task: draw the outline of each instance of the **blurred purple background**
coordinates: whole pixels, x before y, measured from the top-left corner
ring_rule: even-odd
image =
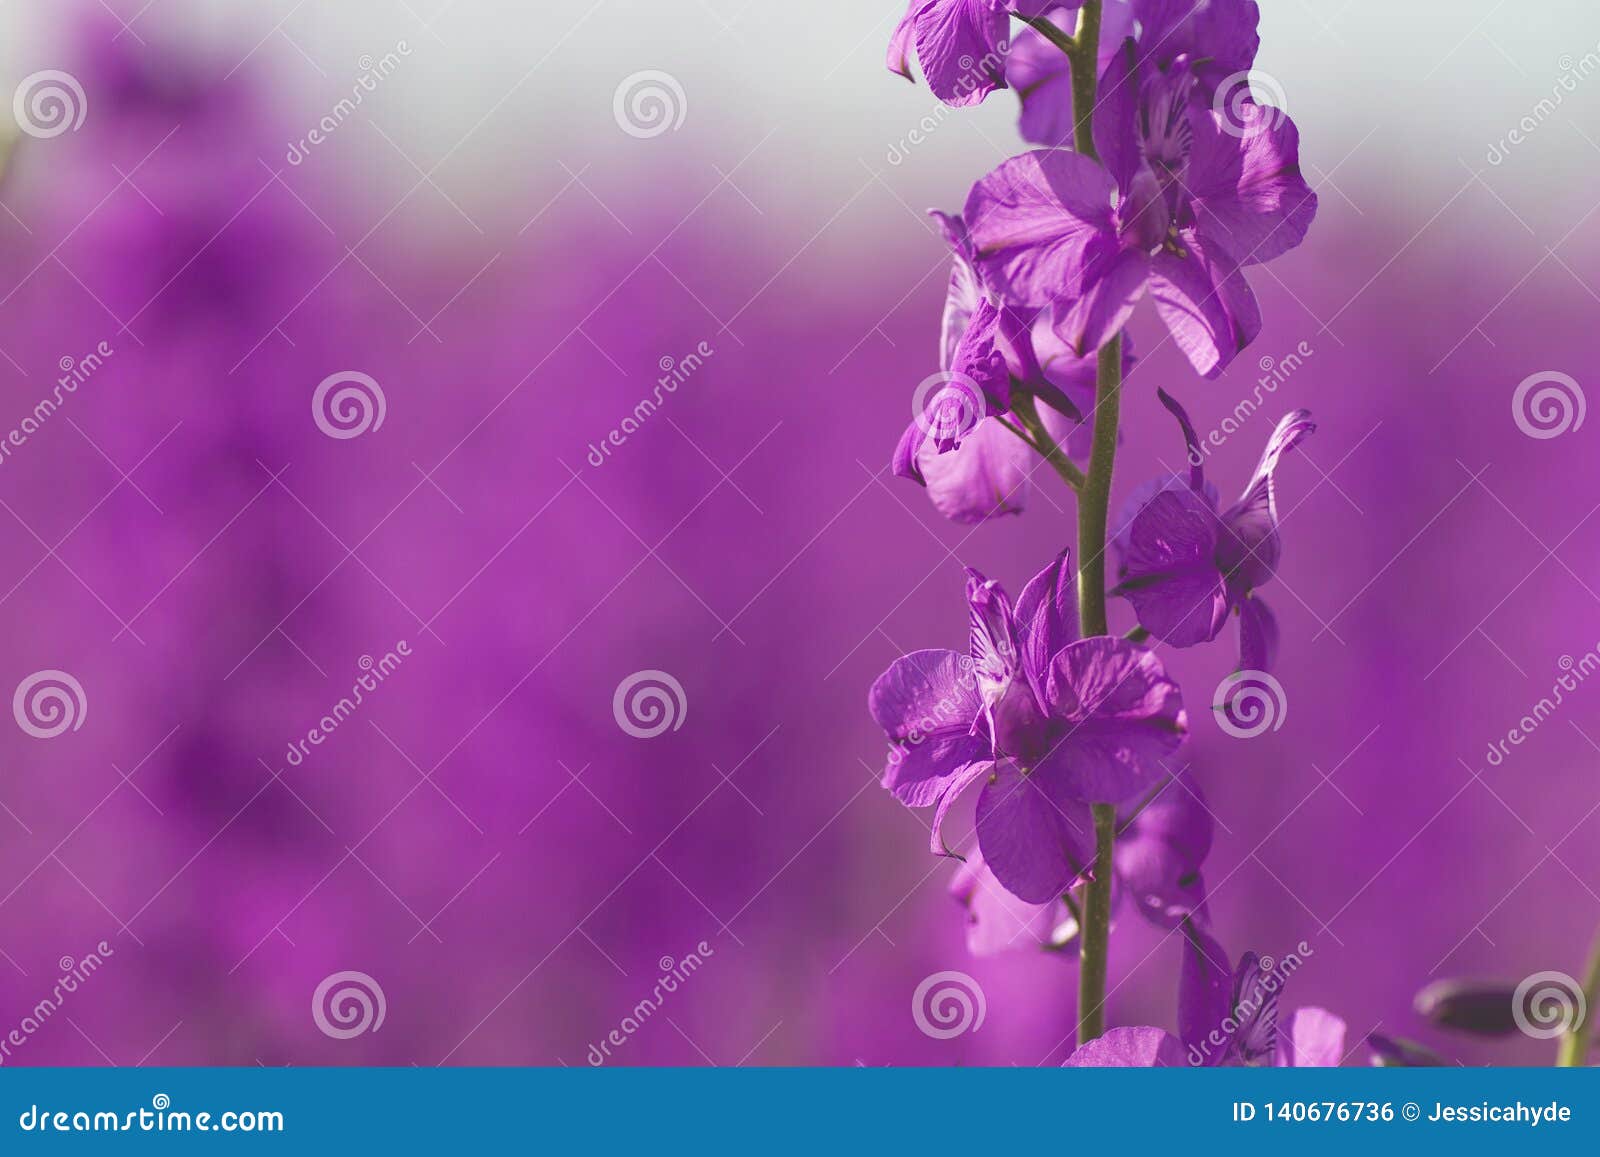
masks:
[[[921,210],[959,205],[969,181],[1015,150],[1006,93],[966,121],[880,69],[888,2],[853,22],[834,4],[820,21],[684,3],[660,41],[624,34],[635,8],[559,18],[531,45],[447,10],[373,5],[363,51],[399,67],[297,165],[285,155],[369,67],[319,41],[318,18],[278,4],[200,37],[165,7],[84,10],[11,47],[11,79],[64,69],[86,94],[83,124],[54,136],[17,135],[0,195],[0,431],[20,425],[101,342],[111,351],[0,463],[1,686],[60,669],[83,686],[82,726],[48,740],[0,727],[0,1037],[52,993],[60,965],[109,944],[106,961],[5,1064],[576,1064],[703,941],[703,964],[611,1058],[627,1064],[1040,1064],[1063,1060],[1073,1019],[1075,964],[1031,950],[973,960],[924,824],[876,786],[884,742],[863,708],[869,681],[903,650],[962,644],[961,566],[976,565],[1015,589],[1072,535],[1069,500],[1044,477],[1025,516],[975,528],[949,524],[886,467],[916,383],[933,370],[947,259]],[[1468,1063],[1546,1063],[1549,1043],[1454,1040],[1420,1024],[1410,998],[1429,979],[1578,970],[1600,912],[1600,683],[1583,686],[1497,767],[1485,755],[1600,639],[1593,427],[1535,439],[1513,421],[1512,391],[1535,372],[1590,373],[1600,230],[1590,199],[1597,154],[1575,99],[1501,167],[1482,153],[1600,39],[1600,17],[1576,8],[1521,31],[1515,73],[1462,13],[1401,80],[1404,115],[1341,99],[1335,70],[1298,72],[1292,62],[1360,40],[1360,24],[1266,4],[1264,63],[1284,76],[1323,209],[1306,245],[1254,277],[1267,328],[1220,382],[1199,382],[1147,313],[1140,314],[1117,494],[1179,463],[1181,448],[1153,393],[1165,385],[1208,430],[1254,389],[1262,360],[1312,352],[1207,469],[1226,495],[1242,486],[1277,414],[1303,404],[1321,428],[1279,474],[1286,549],[1273,600],[1283,626],[1284,726],[1248,742],[1223,734],[1208,708],[1232,645],[1166,655],[1191,704],[1190,762],[1220,823],[1207,873],[1217,934],[1233,952],[1314,949],[1285,998],[1337,1010],[1353,1030],[1415,1036]],[[1113,939],[1111,1021],[1172,1024],[1179,943],[1126,918]],[[935,1041],[912,1021],[912,990],[946,968],[971,972],[988,998],[981,1031]],[[612,116],[622,78],[650,67],[673,73],[689,105],[681,128],[636,140]],[[611,710],[618,684],[646,669],[670,672],[685,692],[681,726],[649,740],[626,735]],[[319,981],[350,969],[382,985],[382,1029],[332,1040],[310,1011]],[[343,370],[370,375],[386,400],[382,426],[335,439],[312,419],[317,384]],[[427,59],[512,61],[505,83],[446,116]],[[296,765],[287,751],[401,640],[410,651],[348,720]],[[711,353],[599,467],[588,456],[701,343]],[[778,45],[819,93],[736,95]],[[1491,68],[1506,84],[1453,117],[1439,92]],[[885,150],[925,115],[942,118],[927,146],[892,164]],[[838,108],[844,77],[872,106]]]

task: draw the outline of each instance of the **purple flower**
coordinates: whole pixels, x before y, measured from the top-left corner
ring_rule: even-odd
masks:
[[[1280,1028],[1277,1006],[1287,971],[1281,965],[1275,971],[1253,952],[1246,953],[1234,969],[1220,944],[1192,920],[1184,920],[1185,948],[1178,998],[1179,1037],[1153,1027],[1115,1029],[1079,1049],[1064,1063],[1069,1066],[1157,1067],[1188,1065],[1201,1066],[1338,1067],[1345,1056],[1346,1023],[1331,1012],[1310,1005],[1296,1010]]]
[[[925,486],[938,511],[956,521],[975,522],[1023,510],[1028,498],[1028,477],[1037,464],[1037,454],[992,417],[1010,409],[1012,391],[1020,387],[1039,398],[1038,415],[1054,439],[1072,451],[1087,453],[1088,430],[1079,420],[1078,402],[1093,401],[1095,362],[1069,353],[1042,318],[998,304],[984,289],[971,260],[970,240],[961,217],[932,212],[954,256],[942,324],[939,374],[929,381],[937,388],[921,402],[921,411],[908,426],[894,453],[893,472]],[[1124,359],[1125,371],[1134,364],[1130,348]]]
[[[1253,0],[1131,0],[1131,7],[1139,25],[1138,56],[1140,71],[1151,69],[1167,70],[1177,65],[1190,65],[1201,80],[1208,98],[1222,81],[1240,76],[1252,67],[1259,45],[1259,7]]]
[[[1200,870],[1211,844],[1214,825],[1196,786],[1184,775],[1165,782],[1150,801],[1122,808],[1114,854],[1113,912],[1129,895],[1141,915],[1159,927],[1174,928],[1183,919],[1200,911],[1205,896]],[[1079,927],[1075,911],[1061,895],[1041,904],[1024,903],[1002,887],[977,852],[958,868],[949,890],[966,911],[967,949],[979,957],[1018,947],[1074,948]]]
[[[1201,447],[1185,410],[1162,390],[1157,395],[1181,425],[1191,469],[1187,479],[1175,475],[1146,484],[1126,503],[1114,542],[1121,558],[1117,593],[1129,599],[1143,628],[1171,646],[1186,647],[1215,638],[1232,611],[1240,618],[1240,667],[1264,672],[1274,664],[1278,633],[1275,617],[1254,591],[1274,576],[1281,554],[1273,475],[1283,455],[1316,429],[1307,410],[1296,410],[1280,420],[1243,495],[1220,514],[1216,489],[1204,479]]]
[[[1106,69],[1094,115],[1094,138],[1105,167],[1075,152],[1043,149],[1010,159],[974,185],[964,210],[984,284],[1013,306],[1052,310],[1055,331],[1082,357],[1122,330],[1138,301],[1148,292],[1170,333],[1199,373],[1215,378],[1257,334],[1262,320],[1243,268],[1279,256],[1301,242],[1315,214],[1316,198],[1298,171],[1298,135],[1287,115],[1246,101],[1224,113],[1215,109],[1194,69],[1182,61],[1165,72],[1151,67],[1141,81],[1131,40]]]
[[[1186,1063],[1182,1043],[1162,1029],[1150,1027],[1122,1027],[1111,1029],[1100,1037],[1080,1047],[1064,1062],[1063,1067],[1183,1067]]]
[[[1064,893],[1082,874],[1094,855],[1090,803],[1124,803],[1151,790],[1162,774],[1162,760],[1179,747],[1187,729],[1179,689],[1152,654],[1117,638],[1077,639],[1074,578],[1065,551],[1028,584],[1014,610],[1001,585],[969,569],[967,591],[971,625],[970,654],[925,649],[895,661],[870,689],[869,709],[892,743],[883,783],[906,805],[936,807],[931,848],[944,853],[941,824],[955,798],[980,779],[984,781],[977,807],[977,839],[986,864],[1005,888],[1024,901],[1042,904]]]
[[[1004,62],[1010,46],[1007,39],[1010,6],[1002,0],[913,0],[891,36],[887,61],[889,69],[911,80],[909,60],[913,47],[930,89],[940,100],[954,107],[980,103],[989,93],[1005,87]]]
[[[1246,952],[1234,968],[1222,946],[1191,919],[1182,924],[1186,942],[1179,989],[1179,1033],[1192,1064],[1206,1066],[1231,1065],[1291,1067],[1336,1067],[1343,1058],[1346,1022],[1328,1011],[1313,1007],[1301,1008],[1291,1015],[1283,1031],[1279,1027],[1278,1004],[1286,974],[1282,963],[1275,970],[1253,952]]]

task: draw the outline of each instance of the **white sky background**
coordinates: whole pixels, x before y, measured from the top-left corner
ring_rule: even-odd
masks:
[[[405,38],[414,51],[369,110],[384,132],[453,194],[492,214],[508,153],[546,150],[625,168],[643,157],[636,143],[609,130],[611,97],[619,78],[642,68],[661,68],[681,80],[688,97],[688,125],[680,144],[709,157],[739,156],[775,125],[787,128],[774,142],[793,159],[794,194],[827,197],[860,177],[863,162],[881,170],[888,147],[936,105],[927,92],[896,81],[881,68],[884,44],[901,0],[302,0],[104,0],[146,41],[177,35],[212,41],[223,56],[271,62],[284,100],[311,124],[354,82],[362,55],[380,55]],[[1484,159],[1490,146],[1554,91],[1567,63],[1600,51],[1600,5],[1575,0],[1263,0],[1261,69],[1275,79],[1304,135],[1306,157],[1362,203],[1388,186],[1398,198],[1442,204],[1474,168],[1522,215],[1549,210],[1568,220],[1589,207],[1600,166],[1600,73],[1590,76],[1505,164],[1490,170]],[[950,202],[1003,151],[1021,151],[1013,131],[1014,101],[1003,93],[981,109],[953,112],[895,183],[912,205]],[[11,0],[0,7],[0,52],[9,82],[57,62],[64,0]],[[341,144],[341,162],[356,163],[370,142]],[[382,146],[385,163],[406,163]]]

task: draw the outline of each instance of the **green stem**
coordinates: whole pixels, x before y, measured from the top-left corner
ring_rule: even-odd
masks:
[[[1030,395],[1019,393],[1013,396],[1012,409],[1027,434],[1024,440],[1049,463],[1072,489],[1081,491],[1086,477],[1054,439],[1038,415],[1035,399]],[[1020,437],[1023,433],[1014,427],[1010,427]]]
[[[1096,836],[1097,858],[1093,873],[1085,888],[1081,932],[1082,937],[1079,980],[1079,1005],[1077,1037],[1080,1046],[1098,1038],[1104,1032],[1104,1012],[1108,959],[1112,870],[1111,863],[1115,843],[1116,811],[1113,805],[1095,804],[1093,810]]]
[[[1080,627],[1083,638],[1109,634],[1106,604],[1105,555],[1111,490],[1120,414],[1122,355],[1122,338],[1120,333],[1105,344],[1098,352],[1096,401],[1093,414],[1093,440],[1089,464],[1078,506],[1078,582]]]
[[[1098,352],[1096,397],[1091,457],[1078,500],[1078,582],[1080,633],[1085,638],[1108,634],[1104,561],[1114,461],[1118,438],[1123,342],[1119,333]],[[1085,889],[1078,1005],[1078,1041],[1081,1046],[1103,1033],[1110,925],[1111,881],[1116,832],[1115,806],[1095,803],[1096,856],[1092,878]],[[1097,94],[1097,67],[1102,0],[1086,0],[1080,11],[1077,34],[1064,50],[1070,58],[1075,121],[1074,141],[1077,152],[1097,160],[1092,131],[1092,116]]]
[[[1559,1067],[1584,1067],[1587,1063],[1596,1012],[1596,1005],[1600,1000],[1600,934],[1596,935],[1591,951],[1583,987],[1585,1006],[1583,1014],[1575,1020],[1567,1034],[1561,1039],[1557,1062]]]

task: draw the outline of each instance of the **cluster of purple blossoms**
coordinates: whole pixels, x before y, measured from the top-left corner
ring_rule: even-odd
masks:
[[[960,214],[932,213],[953,256],[936,372],[922,383],[891,469],[922,486],[942,515],[966,523],[1022,512],[1041,457],[1100,512],[1072,570],[1067,549],[1028,582],[1014,604],[999,582],[967,569],[968,648],[921,651],[898,658],[871,687],[868,707],[892,744],[883,783],[906,806],[934,808],[931,851],[963,860],[950,889],[966,910],[969,949],[983,955],[1022,943],[1104,957],[1088,930],[1125,906],[1186,941],[1178,1037],[1153,1028],[1122,1028],[1085,1042],[1068,1064],[1339,1064],[1345,1025],[1321,1009],[1300,1009],[1278,1032],[1277,985],[1250,953],[1234,969],[1210,932],[1202,867],[1213,840],[1212,818],[1194,776],[1172,762],[1188,731],[1181,692],[1156,652],[1211,641],[1236,614],[1241,668],[1263,672],[1275,662],[1278,625],[1256,592],[1276,574],[1281,548],[1274,478],[1282,457],[1316,428],[1305,410],[1282,418],[1239,500],[1225,508],[1203,472],[1201,446],[1184,409],[1163,390],[1159,399],[1179,422],[1190,470],[1139,487],[1113,524],[1106,517],[1118,406],[1099,414],[1135,364],[1124,329],[1145,297],[1197,374],[1214,379],[1258,335],[1263,321],[1245,272],[1302,242],[1318,205],[1299,168],[1297,129],[1281,110],[1256,103],[1245,82],[1259,46],[1257,5],[1249,0],[913,0],[890,40],[889,69],[913,80],[913,59],[933,93],[949,105],[971,105],[1006,87],[1020,96],[1022,137],[1043,147],[1010,159],[973,185]],[[943,834],[951,807],[976,786],[976,847],[957,857]],[[1127,600],[1138,629],[1113,637],[1103,619],[1107,594]],[[1099,559],[1108,552],[1118,566],[1109,592]]]

